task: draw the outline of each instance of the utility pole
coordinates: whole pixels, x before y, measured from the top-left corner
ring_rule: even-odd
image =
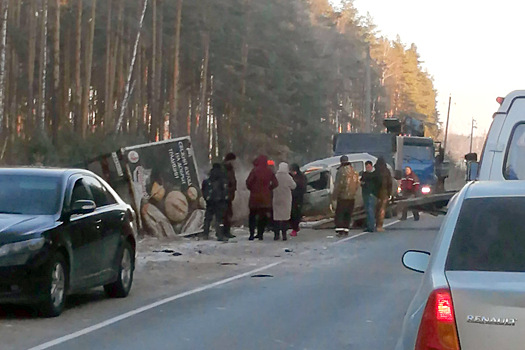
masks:
[[[451,95],[449,95],[449,99],[447,116],[446,127],[444,138],[443,152],[444,156],[446,154],[446,150],[448,134],[449,120],[450,116],[451,102]]]
[[[472,153],[473,141],[473,132],[475,127],[476,129],[475,122],[476,122],[474,118],[472,118],[471,128],[470,143],[470,149],[469,153]]]
[[[365,70],[365,132],[370,134],[371,130],[371,116],[372,118],[371,111],[371,75],[370,66],[371,62],[370,53],[370,47],[371,46],[367,45],[366,59]]]

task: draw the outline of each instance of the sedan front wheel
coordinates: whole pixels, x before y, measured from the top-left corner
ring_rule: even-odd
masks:
[[[123,245],[120,256],[120,261],[119,266],[118,277],[116,281],[112,283],[105,285],[104,289],[107,295],[114,298],[123,298],[127,296],[130,292],[133,280],[134,265],[135,261],[135,256],[134,251],[132,247],[129,242],[124,242]]]
[[[58,253],[51,258],[46,270],[45,293],[44,298],[39,307],[41,314],[45,317],[55,317],[60,315],[64,309],[66,296],[66,288],[68,284],[68,269],[62,254]]]

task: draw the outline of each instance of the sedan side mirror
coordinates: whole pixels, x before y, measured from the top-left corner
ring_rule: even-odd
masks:
[[[73,203],[70,213],[72,215],[79,214],[77,215],[88,214],[94,212],[96,208],[96,205],[94,201],[90,200],[78,200]]]
[[[425,251],[410,250],[405,252],[402,258],[402,262],[405,267],[413,271],[417,272],[424,273],[427,268],[430,258],[430,253]]]

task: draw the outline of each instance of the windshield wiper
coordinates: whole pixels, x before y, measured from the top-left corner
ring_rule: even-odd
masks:
[[[8,211],[0,211],[0,214],[16,214],[20,215],[24,214],[22,212]]]

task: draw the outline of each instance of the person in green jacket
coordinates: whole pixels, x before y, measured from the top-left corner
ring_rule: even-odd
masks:
[[[335,221],[336,227],[336,232],[339,237],[348,235],[355,202],[355,196],[359,187],[359,176],[350,163],[347,156],[342,156],[340,159],[341,164],[337,171],[335,185],[332,198],[336,203]]]

